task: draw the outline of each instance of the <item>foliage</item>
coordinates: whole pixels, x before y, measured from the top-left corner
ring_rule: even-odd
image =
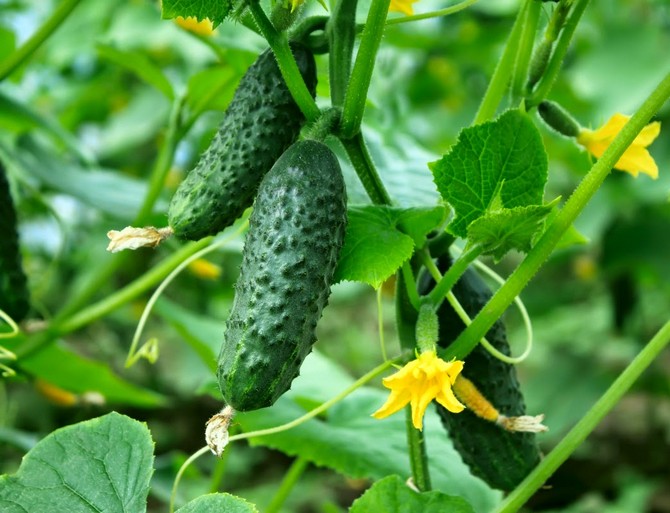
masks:
[[[569,511],[667,511],[667,460],[668,361],[655,359],[670,336],[666,325],[670,276],[667,271],[670,180],[666,98],[670,95],[667,8],[663,2],[513,1],[416,2],[332,0],[325,9],[317,2],[226,2],[207,0],[108,2],[101,0],[18,1],[0,3],[0,154],[18,217],[19,257],[28,278],[31,306],[27,321],[0,320],[0,510],[5,511],[398,511]],[[271,407],[238,414],[230,424],[230,443],[220,459],[209,454],[203,434],[205,422],[222,406],[215,375],[225,324],[232,307],[249,213],[220,235],[188,243],[169,238],[158,247],[111,255],[105,251],[105,233],[128,225],[165,227],[170,197],[207,148],[247,68],[269,46],[307,125],[300,136],[321,139],[337,154],[347,188],[347,229],[328,305],[317,329],[317,343],[290,389]],[[371,416],[388,399],[379,379],[415,362],[416,318],[422,305],[437,309],[449,295],[465,271],[484,262],[506,278],[492,299],[458,336],[442,357],[468,363],[468,354],[500,317],[505,321],[515,355],[526,328],[515,312],[503,313],[520,292],[532,320],[535,343],[530,357],[516,367],[529,414],[545,413],[550,432],[537,436],[545,456],[537,471],[507,497],[470,473],[430,405],[420,434],[401,412],[379,421]],[[317,54],[316,102],[293,61],[287,39],[300,39]],[[547,99],[575,120],[577,129],[560,136],[537,110]],[[207,31],[193,31],[171,18],[190,17],[212,21]],[[222,269],[217,279],[187,261],[198,257]],[[455,262],[442,276],[432,260],[449,250]],[[430,277],[438,284],[422,297],[416,284]],[[628,173],[608,173],[625,160]],[[155,304],[148,297],[160,285],[162,294]]]

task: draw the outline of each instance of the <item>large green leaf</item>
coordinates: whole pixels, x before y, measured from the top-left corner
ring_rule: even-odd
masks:
[[[41,441],[25,456],[17,473],[13,475],[0,477],[0,510],[4,513],[46,512],[115,513],[140,513],[146,511],[146,502],[153,461],[153,443],[146,425],[114,412],[105,416],[56,430]]]
[[[440,206],[425,208],[400,208],[368,205],[348,208],[348,220],[345,240],[335,275],[335,281],[347,280],[364,282],[378,288],[387,279],[412,255],[415,245],[423,245],[426,234],[440,224],[444,218],[444,208]]]
[[[491,209],[510,208],[541,204],[547,176],[547,157],[539,132],[528,116],[516,110],[509,110],[495,120],[462,130],[456,143],[442,159],[430,164],[438,190],[444,199],[454,208],[455,217],[448,228],[454,234],[465,238],[470,224]]]
[[[236,513],[257,513],[258,511],[254,505],[238,497],[224,493],[217,493],[200,496],[177,510],[177,513],[211,513],[215,512]]]
[[[450,496],[437,491],[418,493],[410,489],[408,485],[398,476],[394,475],[385,478],[377,482],[352,504],[349,513],[383,512],[388,513],[475,513],[472,508],[463,498]]]
[[[191,16],[201,20],[205,18],[209,18],[215,26],[219,25],[228,15],[232,7],[232,2],[229,0],[162,0],[162,18],[173,18],[178,16],[187,17]]]

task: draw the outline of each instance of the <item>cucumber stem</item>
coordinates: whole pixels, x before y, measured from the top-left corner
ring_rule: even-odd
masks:
[[[357,30],[356,23],[356,9],[358,0],[339,0],[335,5],[327,29],[327,34],[330,48],[329,59],[330,88],[332,105],[341,107],[344,101],[346,90],[350,75],[353,49]]]
[[[550,58],[545,71],[534,89],[533,93],[526,99],[525,103],[528,109],[539,105],[548,95],[560,71],[562,64],[579,21],[588,4],[589,0],[575,0],[570,14],[561,32]]]
[[[249,8],[256,23],[261,33],[271,47],[276,59],[281,73],[291,94],[308,122],[312,122],[318,118],[320,111],[306,85],[291,51],[286,33],[281,33],[276,30],[265,13],[258,0],[252,0],[249,4]]]
[[[303,457],[298,457],[293,462],[282,480],[278,490],[273,497],[270,503],[265,509],[265,513],[278,513],[282,507],[292,489],[293,489],[301,476],[307,468],[310,461]]]
[[[390,0],[372,0],[370,8],[351,76],[344,100],[343,115],[340,131],[343,139],[351,139],[359,132],[376,57],[384,30]]]
[[[406,419],[406,428],[410,460],[410,464],[414,485],[422,492],[430,491],[432,488],[426,448],[425,437],[423,431],[417,429],[413,426],[411,407],[407,406],[405,409]]]
[[[525,90],[525,86],[527,82],[528,72],[534,45],[539,19],[541,4],[539,1],[533,1],[528,5],[517,52],[512,81],[512,94],[515,99],[522,97]]]
[[[538,0],[527,0],[518,12],[501,57],[497,64],[484,96],[481,102],[472,124],[476,125],[489,120],[494,116],[503,97],[513,70],[515,58],[521,37],[525,17],[529,4]]]
[[[359,178],[372,202],[378,205],[392,205],[392,200],[376,170],[364,141],[362,134],[359,131],[352,139],[340,139],[350,159]]]

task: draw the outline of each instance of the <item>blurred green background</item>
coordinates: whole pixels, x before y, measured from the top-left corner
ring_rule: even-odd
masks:
[[[175,101],[183,97],[194,122],[177,146],[166,188],[150,220],[158,227],[166,224],[167,199],[210,140],[243,72],[265,46],[261,38],[239,24],[224,22],[206,42],[160,17],[158,2],[85,0],[24,67],[0,84],[0,155],[8,166],[19,213],[21,237],[36,319],[51,319],[103,264],[116,257],[105,252],[107,230],[126,226],[139,210]],[[661,172],[658,181],[614,172],[575,225],[589,243],[559,249],[522,295],[535,329],[536,348],[519,370],[530,413],[545,412],[550,431],[539,438],[546,453],[584,413],[670,314],[670,136],[670,104],[658,116],[664,128],[651,150]],[[44,360],[34,371],[0,383],[0,473],[15,472],[25,451],[52,430],[114,409],[148,423],[158,449],[149,511],[160,511],[180,463],[202,444],[203,423],[220,405],[207,392],[213,373],[198,355],[198,348],[216,351],[231,302],[242,243],[241,238],[207,257],[222,270],[219,278],[209,279],[191,270],[173,281],[151,317],[144,336],[160,340],[160,357],[155,365],[142,362],[127,370],[122,366],[146,296],[57,342],[64,355],[79,355],[75,367]],[[426,164],[443,154],[472,120],[519,6],[516,0],[482,0],[469,9],[449,17],[390,27],[383,41],[369,95],[364,132],[385,184],[398,202],[409,205],[434,204],[438,199]],[[528,504],[529,511],[670,513],[670,354],[666,351],[588,440]],[[596,128],[617,111],[631,115],[670,67],[670,3],[665,0],[620,0],[590,3],[550,98],[563,104],[584,126]],[[337,285],[319,328],[318,350],[359,377],[380,361],[375,293],[368,287],[349,283]],[[239,444],[224,463],[202,462],[187,473],[181,492],[188,498],[207,492],[217,471],[226,478],[221,488],[260,503],[276,489],[291,460],[278,452]],[[285,511],[316,512],[344,511],[369,483],[349,480],[327,469],[310,468],[289,498]],[[548,130],[537,118],[551,162],[546,198],[567,197],[591,165],[591,158],[571,141]],[[58,4],[51,1],[0,0],[0,63],[23,43]],[[132,254],[87,304],[108,296],[175,251],[179,244],[173,240],[158,249]],[[111,370],[120,380],[107,380],[102,406],[81,393],[94,386],[90,376]],[[396,350],[391,294],[383,297],[385,337],[392,352]],[[44,380],[78,392],[80,404],[68,407],[52,393]],[[519,353],[525,336],[516,311],[506,316],[514,349]],[[327,106],[327,56],[319,56],[319,103]],[[367,201],[351,172],[347,174],[350,203]],[[415,4],[416,13],[445,7],[444,1],[423,0]],[[495,268],[504,275],[513,269],[522,256],[510,255]],[[309,12],[325,14],[315,1]]]

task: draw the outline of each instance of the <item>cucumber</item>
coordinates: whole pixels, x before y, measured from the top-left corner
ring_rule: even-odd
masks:
[[[272,52],[268,50],[259,56],[255,63],[245,73],[226,112],[216,135],[197,163],[176,190],[168,209],[168,222],[177,237],[184,239],[197,240],[219,232],[234,222],[252,203],[260,181],[285,150],[296,140],[305,119],[286,86]],[[316,86],[316,67],[314,57],[310,50],[300,44],[292,43],[291,47],[301,73],[310,92],[314,97]]]
[[[19,322],[25,318],[30,307],[26,276],[22,267],[17,228],[17,220],[9,185],[6,175],[4,165],[0,161],[0,292],[0,308],[10,316],[14,321]]]
[[[307,140],[293,144],[279,159],[261,182],[250,219],[239,276],[235,288],[235,295],[219,357],[217,374],[221,391],[226,403],[238,411],[248,411],[270,406],[289,388],[316,339],[315,328],[329,297],[330,286],[343,241],[346,222],[346,193],[339,163],[330,149],[322,143]]]
[[[438,413],[457,450],[474,475],[482,479],[492,487],[506,491],[514,489],[540,461],[540,453],[534,433],[514,433],[506,431],[494,423],[481,419],[468,410],[454,415],[438,404]],[[465,364],[462,372],[495,407],[501,413],[507,416],[525,415],[525,405],[514,366],[503,362],[491,355],[479,344],[465,359]],[[454,287],[453,292],[469,316],[473,318],[491,297],[491,291],[473,269],[468,269]],[[451,306],[445,301],[438,311],[440,325],[439,332],[439,347],[447,348],[466,327]],[[509,355],[510,350],[504,325],[499,319],[486,334],[487,340],[502,353]],[[444,273],[452,263],[446,254],[438,259],[438,267]],[[422,292],[428,288],[426,281],[422,281]]]

